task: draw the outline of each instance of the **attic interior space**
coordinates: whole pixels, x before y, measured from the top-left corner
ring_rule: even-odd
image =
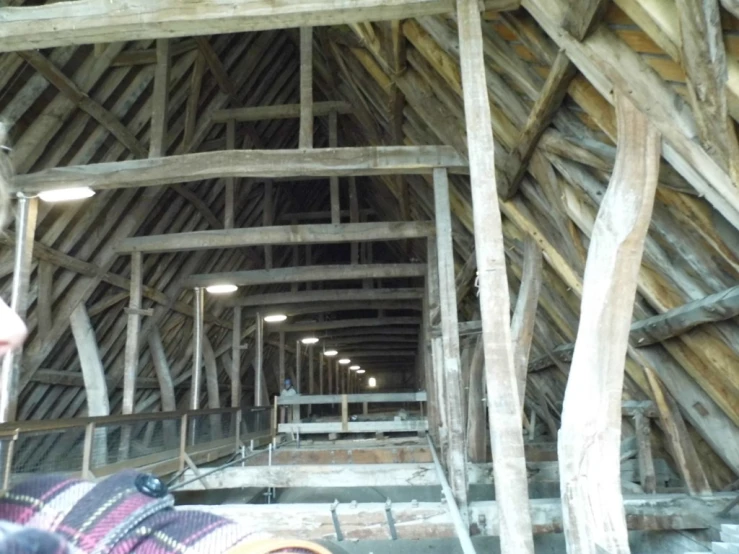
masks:
[[[4,355],[0,375],[0,471],[3,493],[28,478],[55,472],[97,482],[131,468],[160,478],[182,509],[203,509],[272,536],[324,541],[339,552],[473,552],[589,554],[739,552],[739,3],[735,0],[189,0],[73,1],[6,0],[0,4],[0,120],[7,134],[3,165],[13,166],[8,222],[0,237],[0,290],[28,328],[23,346]]]

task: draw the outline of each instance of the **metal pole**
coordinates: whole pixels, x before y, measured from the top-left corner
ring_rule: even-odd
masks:
[[[20,320],[25,320],[28,307],[28,297],[34,240],[38,208],[38,199],[19,195],[16,216],[16,240],[14,256],[14,266],[10,307],[19,316]],[[15,420],[17,411],[18,387],[22,358],[22,348],[5,354],[0,367],[0,424]],[[0,471],[6,474],[6,468],[10,465],[12,454],[12,445],[7,441],[0,441]],[[2,482],[8,479],[10,475],[1,475]]]
[[[201,378],[203,358],[203,342],[204,328],[203,324],[204,314],[204,289],[197,287],[194,290],[194,325],[193,348],[193,367],[191,379],[191,387],[190,410],[199,410],[199,405],[201,385]],[[196,421],[193,419],[191,423],[191,444],[195,444],[197,430]]]
[[[463,521],[462,516],[445,474],[442,468],[431,437],[427,433],[427,438],[438,477],[441,484],[442,490],[449,508],[449,512],[464,554],[476,554],[476,551],[471,541],[469,534],[469,530]]]

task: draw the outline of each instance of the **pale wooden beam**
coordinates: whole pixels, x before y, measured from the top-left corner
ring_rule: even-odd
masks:
[[[205,332],[203,335],[203,364],[205,369],[207,400],[207,405],[209,409],[215,409],[220,408],[220,401],[218,379],[218,366],[214,349],[210,340]],[[218,425],[220,427],[220,419],[217,419]]]
[[[562,27],[576,39],[583,42],[588,35],[600,22],[604,14],[608,4],[607,0],[575,0],[569,4],[568,8],[564,12],[564,16],[562,22]]]
[[[420,318],[407,316],[400,317],[368,318],[361,318],[329,321],[323,322],[309,322],[280,325],[279,330],[288,333],[297,333],[307,331],[320,331],[336,329],[375,327],[387,327],[397,325],[416,325],[420,324]]]
[[[279,244],[304,244],[337,243],[361,241],[397,240],[411,238],[424,238],[433,234],[433,225],[429,222],[391,222],[326,225],[320,224],[312,225],[259,227],[196,232],[136,237],[132,237],[121,242],[118,252],[144,252],[148,253],[221,248],[241,248],[247,246],[255,246]]]
[[[445,382],[445,393],[444,400],[446,404],[449,448],[447,454],[447,462],[451,489],[464,519],[467,515],[467,482],[465,440],[465,416],[464,412],[465,400],[462,395],[463,391],[458,329],[457,303],[454,270],[454,249],[452,239],[452,225],[450,205],[448,176],[445,169],[435,169],[433,176],[438,272],[439,280],[439,300],[442,337],[442,364]]]
[[[331,220],[332,224],[339,224],[341,216],[340,189],[339,176],[332,176],[330,179],[330,204]],[[329,148],[335,148],[338,146],[338,119],[337,112],[333,111],[329,113]]]
[[[254,270],[208,274],[192,275],[186,282],[185,287],[204,286],[225,282],[232,283],[238,286],[247,286],[261,284],[279,284],[309,282],[329,280],[337,281],[373,278],[378,279],[421,277],[425,275],[425,266],[421,264],[373,264],[356,266],[346,265],[306,266],[266,270]]]
[[[227,177],[225,184],[224,215],[224,229],[232,229],[234,225],[235,183],[235,177]],[[232,120],[228,120],[226,126],[226,150],[235,150],[235,122]]]
[[[205,61],[201,53],[196,58],[193,67],[190,79],[190,89],[186,104],[183,143],[188,152],[191,148],[196,126],[202,81],[205,68]]]
[[[247,3],[235,0],[201,0],[195,4],[181,5],[174,11],[168,0],[153,0],[144,4],[138,2],[115,7],[92,0],[81,0],[69,4],[16,8],[0,8],[0,19],[4,21],[0,42],[0,51],[23,50],[73,44],[80,44],[214,34],[238,33],[306,26],[327,26],[363,21],[409,18],[450,12],[453,7],[451,0],[359,0],[353,2],[339,2],[324,0],[307,4],[301,3],[276,5],[270,0],[254,0]],[[142,20],[141,11],[146,8],[146,18]]]
[[[467,449],[468,461],[473,462],[483,462],[487,461],[486,440],[486,408],[483,401],[485,394],[483,341],[481,337],[477,337],[470,361],[468,392]]]
[[[521,4],[521,0],[481,0],[483,10],[488,11],[510,11],[514,10],[519,9]]]
[[[41,369],[33,375],[32,381],[48,385],[56,385],[68,387],[73,387],[84,388],[85,384],[82,372],[68,371],[62,371],[46,369]],[[141,378],[137,383],[137,388],[142,389],[158,389],[159,385],[157,379],[149,378]],[[111,377],[106,377],[106,385],[109,390],[116,388],[122,388],[122,383]]]
[[[122,405],[122,414],[133,414],[136,385],[136,378],[139,370],[140,340],[139,336],[142,306],[143,266],[141,253],[132,253],[131,258],[131,286],[129,296],[128,318],[124,366],[124,389]]]
[[[157,60],[157,56],[156,47],[142,50],[127,50],[120,53],[112,60],[111,67],[139,65],[155,64]],[[197,42],[193,39],[186,39],[174,44],[171,48],[171,56],[180,56],[197,48]]]
[[[238,90],[236,83],[229,77],[225,68],[207,37],[202,36],[194,38],[198,47],[207,65],[214,77],[220,89],[229,96],[232,102],[239,103]]]
[[[241,298],[224,300],[224,305],[228,306],[259,307],[265,307],[284,304],[304,304],[328,302],[360,301],[393,301],[416,300],[421,299],[423,295],[423,289],[415,288],[405,289],[374,289],[370,290],[360,289],[350,289],[322,290],[276,293],[272,293],[256,295],[251,295]]]
[[[102,125],[137,157],[141,158],[146,157],[146,150],[139,142],[134,134],[112,113],[78,87],[76,83],[68,77],[55,65],[38,51],[30,50],[18,54],[40,73],[63,94]]]
[[[215,123],[225,123],[230,120],[242,122],[250,122],[264,120],[287,119],[299,119],[301,104],[283,104],[281,105],[255,106],[217,110],[211,119]],[[352,113],[352,105],[345,101],[322,101],[313,103],[313,117],[329,116],[332,111],[341,114],[347,114]]]
[[[517,377],[519,401],[523,410],[526,386],[528,374],[528,364],[529,354],[533,338],[537,307],[540,291],[543,284],[543,257],[541,251],[533,238],[527,237],[524,243],[523,273],[516,306],[511,323],[511,332],[513,344],[513,354]]]
[[[311,176],[327,177],[331,176],[374,175],[398,173],[419,174],[430,173],[434,167],[465,169],[466,163],[452,148],[444,146],[363,147],[318,149],[297,153],[293,150],[240,150],[178,155],[160,158],[64,167],[18,176],[13,187],[14,191],[30,193],[74,187],[87,186],[97,190],[151,186],[198,181],[223,177],[260,177],[267,178]]]
[[[272,181],[268,181],[264,184],[263,207],[263,218],[262,222],[265,227],[273,225],[274,221],[274,187]],[[264,248],[264,265],[265,269],[271,269],[273,266],[273,252],[272,245],[266,244]]]
[[[313,27],[300,27],[300,118],[299,141],[299,148],[304,149],[313,148],[314,117],[313,112]]]
[[[580,323],[565,396],[558,446],[566,539],[572,552],[593,552],[598,546],[612,553],[629,553],[629,547],[620,482],[619,458],[624,361],[628,344],[628,335],[644,243],[651,216],[659,169],[660,137],[645,115],[638,111],[627,96],[616,94],[616,100],[619,142],[616,166],[606,195],[602,202],[591,240],[585,272]]]
[[[278,383],[278,387],[281,391],[286,377],[285,353],[286,355],[285,334],[282,330],[279,334],[279,363],[278,368],[279,374]]]
[[[577,71],[565,52],[560,51],[554,61],[540,94],[532,108],[525,126],[518,138],[515,146],[504,161],[501,170],[502,177],[501,194],[504,198],[510,198],[515,195],[524,176],[530,160],[542,135],[549,125],[559,109],[567,93],[569,86]]]
[[[265,398],[267,397],[266,386],[263,370],[264,356],[264,323],[262,315],[257,312],[255,320],[256,327],[255,344],[256,354],[254,366],[255,373],[254,382],[254,406],[265,406]]]
[[[348,311],[385,310],[399,310],[420,311],[420,306],[418,302],[411,301],[401,302],[394,300],[390,301],[374,300],[344,300],[336,302],[327,302],[307,304],[301,303],[291,303],[274,305],[270,308],[265,306],[247,309],[245,315],[251,315],[259,311],[270,313],[280,313],[292,317],[300,315],[315,314],[321,314],[329,312]]]
[[[350,210],[349,209],[350,217],[350,223],[355,223],[359,222],[360,218],[359,201],[357,192],[356,179],[350,176],[348,186]],[[350,260],[353,265],[359,263],[359,243],[352,241],[350,253]],[[338,196],[338,188],[336,193]],[[338,207],[338,200],[337,202],[337,209]]]
[[[480,307],[482,320],[486,382],[497,501],[507,516],[501,523],[501,549],[505,551],[534,554],[531,519],[528,507],[528,488],[521,422],[521,407],[518,395],[510,332],[510,303],[505,265],[505,252],[493,157],[494,147],[490,106],[487,89],[480,13],[474,0],[457,0],[457,5],[461,67],[473,206],[475,244],[479,282]]]
[[[173,380],[168,361],[167,360],[159,328],[155,325],[150,328],[147,335],[149,347],[159,386],[162,411],[177,411],[176,399]]]
[[[169,41],[165,39],[159,39],[156,44],[157,58],[154,83],[154,90],[152,94],[152,114],[150,135],[149,158],[158,158],[165,155],[167,136],[167,120],[169,89],[170,56]]]
[[[37,284],[38,288],[37,307],[38,333],[42,338],[48,335],[52,326],[53,320],[53,313],[52,309],[53,299],[53,281],[54,267],[51,263],[41,260],[38,264],[38,277]]]
[[[707,151],[714,154],[728,172],[734,183],[739,182],[739,146],[733,120],[728,110],[727,89],[728,71],[719,4],[719,0],[677,0],[676,4],[679,20],[682,44],[681,61],[687,75],[687,86],[690,100],[702,144]]]

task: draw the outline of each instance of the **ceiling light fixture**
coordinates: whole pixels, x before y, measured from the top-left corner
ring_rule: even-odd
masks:
[[[338,363],[342,365],[347,365],[351,363],[351,360],[346,358],[342,359],[340,359]]]
[[[362,368],[358,365],[353,365],[348,369],[355,371],[356,371]]]
[[[57,189],[40,192],[38,196],[42,201],[53,203],[85,199],[92,197],[95,193],[95,191],[88,187],[77,187],[75,188]]]
[[[235,292],[238,290],[238,286],[231,284],[217,284],[206,287],[206,291],[212,294],[227,294]]]
[[[362,369],[360,369],[355,373],[360,374],[365,374],[366,372],[366,370]]]
[[[323,355],[327,357],[333,357],[338,355],[338,351],[334,349],[329,349],[324,352]]]
[[[287,317],[285,314],[272,314],[264,317],[264,321],[268,323],[278,323],[286,321]]]
[[[301,340],[302,343],[306,345],[311,345],[315,344],[319,342],[319,339],[315,337],[306,337]]]
[[[376,378],[372,377],[368,379],[368,387],[373,388],[374,388],[378,385],[377,384]]]

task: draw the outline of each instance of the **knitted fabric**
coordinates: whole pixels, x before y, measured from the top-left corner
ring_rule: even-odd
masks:
[[[0,542],[0,552],[11,554],[47,553],[54,554],[214,554],[231,552],[250,553],[249,544],[265,539],[266,535],[254,529],[247,529],[225,518],[201,511],[175,509],[173,498],[168,494],[158,498],[140,492],[136,485],[136,478],[141,474],[134,471],[124,471],[96,484],[56,475],[46,475],[32,478],[0,495]],[[272,550],[261,548],[260,553],[296,553],[327,552],[317,546],[313,549],[309,546],[293,548],[283,543]]]

